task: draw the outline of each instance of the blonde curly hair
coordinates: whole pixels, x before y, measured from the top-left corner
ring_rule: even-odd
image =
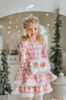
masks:
[[[25,17],[22,21],[21,26],[22,24],[22,27],[26,29],[26,28],[29,23],[37,23],[39,26],[39,21],[37,17],[33,16],[30,15],[30,16]],[[36,37],[36,40],[41,43],[45,40],[44,39],[43,37],[39,32]],[[27,33],[25,36],[22,36],[22,40],[26,41],[29,37]]]

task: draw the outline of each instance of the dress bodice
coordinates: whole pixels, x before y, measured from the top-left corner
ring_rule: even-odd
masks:
[[[26,44],[28,51],[28,55],[30,58],[31,59],[42,57],[42,43],[41,45],[38,41],[33,43],[31,42],[27,42],[26,40]]]

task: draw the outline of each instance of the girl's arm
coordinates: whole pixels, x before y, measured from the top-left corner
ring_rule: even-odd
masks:
[[[17,49],[19,54],[19,59],[20,67],[22,68],[26,68],[28,63],[27,58],[27,48],[23,41],[22,41],[17,45]]]

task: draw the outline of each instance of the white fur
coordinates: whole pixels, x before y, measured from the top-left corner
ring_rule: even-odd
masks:
[[[50,70],[49,65],[49,61],[46,59],[42,57],[40,58],[38,58],[30,60],[30,70],[32,75],[34,75],[44,73]],[[43,67],[40,67],[40,62],[45,62],[45,67],[41,68]],[[39,66],[38,67],[37,69],[34,65],[35,62],[37,62]]]
[[[21,92],[21,97],[34,97],[34,94],[22,94]]]
[[[57,76],[54,76],[54,77],[45,81],[43,81],[39,83],[37,82],[34,83],[30,82],[32,83],[29,82],[20,84],[22,83],[17,81],[18,80],[14,81],[14,84],[19,84],[17,85],[26,86],[24,85],[29,86],[38,86],[43,85],[47,83],[51,82],[57,79]],[[49,72],[50,72],[50,71],[49,70]],[[42,78],[42,80],[43,80],[43,79]]]
[[[42,34],[46,32],[46,31],[42,25],[39,25],[39,33]]]
[[[12,91],[12,94],[19,94],[19,91]]]

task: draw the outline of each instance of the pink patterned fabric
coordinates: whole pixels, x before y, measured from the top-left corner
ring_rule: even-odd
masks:
[[[50,70],[50,66],[48,66],[49,70],[47,73],[45,73],[37,75],[31,75],[30,72],[29,68],[30,70],[30,65],[29,60],[32,59],[43,57],[46,57],[44,58],[48,59],[48,54],[47,45],[44,41],[43,44],[38,43],[40,42],[36,42],[34,43],[25,41],[21,41],[18,45],[17,47],[18,47],[19,58],[20,66],[16,74],[14,79],[15,87],[14,91],[18,91],[25,94],[31,94],[40,93],[44,92],[44,93],[51,90],[52,89],[50,83],[52,81],[56,79],[57,78]],[[44,63],[42,61],[41,66],[44,67]],[[35,64],[36,66],[37,68],[37,64]]]
[[[65,100],[65,98],[59,98],[57,99],[53,98],[50,100]]]

